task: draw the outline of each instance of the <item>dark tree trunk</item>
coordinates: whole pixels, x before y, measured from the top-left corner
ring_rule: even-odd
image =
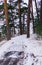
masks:
[[[2,40],[1,33],[0,34],[0,42]]]
[[[28,7],[28,11],[27,22],[27,38],[30,37],[30,1]]]
[[[20,35],[22,35],[22,27],[21,16],[20,4],[20,0],[18,0],[18,4],[19,10],[18,9],[19,15],[19,23],[20,31]]]
[[[42,28],[42,0],[41,1],[41,5],[40,16],[40,22]]]
[[[23,12],[23,34],[25,32],[24,30],[25,22],[24,24],[25,20],[25,14]]]
[[[7,4],[7,0],[4,0],[4,9],[5,13],[6,25],[6,35],[7,33],[6,37],[7,35],[7,40],[10,40],[11,37],[9,25],[8,16],[8,11]]]
[[[29,0],[28,8],[28,12],[27,21],[27,38],[31,37],[30,36],[30,9],[32,0]]]
[[[39,21],[39,17],[38,10],[36,0],[35,1],[36,10],[38,19]]]

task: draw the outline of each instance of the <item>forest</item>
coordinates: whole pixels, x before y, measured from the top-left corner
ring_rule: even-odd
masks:
[[[0,0],[0,65],[42,65],[42,0]]]
[[[29,0],[27,5],[27,2],[26,4],[23,0],[19,0],[13,1],[15,0],[9,0],[7,3],[7,0],[3,0],[5,1],[0,1],[0,23],[1,21],[5,22],[1,25],[0,26],[0,31],[1,29],[0,34],[0,39],[3,38],[1,39],[6,38],[7,40],[11,39],[12,36],[18,35],[27,34],[27,38],[31,37],[30,36],[30,24],[32,21],[33,29],[33,33],[35,33],[41,36],[42,34],[42,1],[38,1],[38,2],[35,0]],[[34,5],[33,4],[34,1]],[[33,6],[35,5],[35,7]],[[39,6],[39,7],[38,8],[38,6]],[[35,11],[35,12],[34,13],[34,11]]]

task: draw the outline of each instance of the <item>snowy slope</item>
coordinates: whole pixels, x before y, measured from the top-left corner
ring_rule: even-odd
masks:
[[[30,32],[31,30],[30,35],[31,33],[30,38],[26,38],[28,37],[25,35],[23,35],[11,38],[12,39],[8,41],[4,41],[0,43],[0,44],[4,42],[6,42],[4,44],[0,46],[0,59],[4,58],[4,55],[9,52],[12,51],[18,51],[19,52],[24,51],[24,56],[23,65],[42,65],[42,40],[40,39],[41,40],[37,40],[37,35],[35,34],[31,34],[33,33],[31,27],[32,29],[32,24],[29,25],[31,25],[30,30]],[[8,57],[15,58],[17,57],[17,53],[11,55]]]
[[[4,57],[4,54],[10,51],[24,51],[24,60],[23,64],[26,65],[32,65],[32,64],[36,65],[40,65],[40,62],[42,65],[42,40],[36,40],[36,34],[32,34],[34,35],[31,35],[31,37],[27,39],[26,35],[16,36],[18,37],[13,38],[9,41],[6,42],[8,43],[3,44],[0,48],[0,59]],[[14,54],[10,56],[10,57],[14,57]]]

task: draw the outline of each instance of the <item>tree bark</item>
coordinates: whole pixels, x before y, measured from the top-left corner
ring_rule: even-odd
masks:
[[[28,9],[27,21],[27,38],[31,37],[30,36],[30,9],[32,0],[29,0]]]
[[[0,34],[0,42],[2,40],[1,33]]]
[[[35,1],[36,10],[38,19],[39,21],[39,17],[38,10],[36,0]]]
[[[9,25],[8,16],[8,11],[7,4],[7,0],[4,0],[4,7],[5,15],[6,23],[5,21],[6,25],[6,35],[7,33],[6,37],[7,35],[7,40],[10,40],[11,37]]]
[[[18,0],[18,4],[19,10],[18,9],[19,15],[19,25],[20,31],[20,35],[22,35],[22,27],[21,16],[20,4],[20,0]]]
[[[25,32],[24,28],[25,24],[24,21],[25,23],[25,13],[23,13],[23,34]]]
[[[40,22],[42,28],[42,0],[41,0],[41,4],[40,15]]]

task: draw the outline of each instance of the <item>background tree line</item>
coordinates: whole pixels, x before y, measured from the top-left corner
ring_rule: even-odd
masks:
[[[40,2],[36,2],[36,0],[28,0],[28,6],[26,3],[25,4],[23,0],[19,0],[13,1],[15,0],[9,0],[7,3],[7,0],[3,0],[5,1],[1,3],[3,4],[0,4],[0,14],[1,12],[0,16],[0,20],[4,20],[5,22],[3,26],[2,25],[2,29],[5,34],[7,38],[8,41],[11,37],[13,33],[13,37],[17,32],[15,31],[18,30],[18,33],[21,35],[26,33],[28,38],[29,36],[30,38],[30,23],[32,20],[33,26],[33,33],[37,33],[41,35],[42,35],[42,0]],[[36,17],[33,13],[33,2],[35,2],[36,11],[35,15],[36,13]],[[11,35],[11,30],[13,32]],[[38,8],[38,6],[39,6],[39,7]]]

